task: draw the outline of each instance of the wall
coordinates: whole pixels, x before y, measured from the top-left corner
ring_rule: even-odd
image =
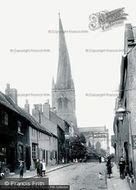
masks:
[[[44,149],[45,153],[45,158],[46,164],[51,165],[56,163],[56,159],[52,159],[51,161],[50,156],[51,152],[54,151],[58,152],[57,143],[57,138],[48,135],[38,131],[37,130],[32,128],[33,127],[29,127],[30,140],[31,152],[31,163],[32,163],[31,167],[33,170],[35,166],[34,161],[32,158],[32,143],[36,143],[38,145],[37,158],[41,159],[42,161],[43,157],[42,152]],[[48,150],[48,154],[47,152]]]
[[[128,86],[130,90],[128,92],[128,109],[131,111],[130,116],[130,125],[131,129],[130,133],[133,135],[136,135],[136,47],[134,47],[132,51],[129,53],[128,58]],[[134,163],[133,166],[135,167],[136,165],[136,149],[133,149],[132,155],[134,160],[133,159]],[[134,167],[135,173],[136,175],[136,167],[135,169]]]

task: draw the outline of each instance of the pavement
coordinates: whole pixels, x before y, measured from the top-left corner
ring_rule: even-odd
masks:
[[[67,167],[76,163],[68,163],[66,164],[60,164],[52,166],[47,166],[46,169],[46,174],[47,174],[54,171],[59,170],[59,169]],[[36,177],[37,175],[37,174],[36,170],[31,170],[33,171],[28,170],[25,172],[24,173],[23,177],[26,178]],[[10,173],[9,177],[12,178],[18,178],[19,176],[19,174],[11,173]]]
[[[116,189],[121,190],[121,189],[124,190],[130,190],[130,188],[128,182],[126,178],[124,179],[120,179],[119,170],[120,169],[118,169],[116,164],[115,163],[113,168],[112,169],[112,173],[113,171],[111,178],[109,178],[111,179],[107,178],[107,186],[108,190],[118,190]]]

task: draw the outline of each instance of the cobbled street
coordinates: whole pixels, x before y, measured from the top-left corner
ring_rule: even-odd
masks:
[[[100,164],[96,162],[93,162],[89,163],[79,163],[63,168],[47,174],[46,177],[49,177],[49,184],[52,185],[70,185],[70,190],[93,190],[108,189],[106,188],[105,173],[105,163],[102,163]],[[99,172],[103,173],[102,174],[102,179],[99,179]]]

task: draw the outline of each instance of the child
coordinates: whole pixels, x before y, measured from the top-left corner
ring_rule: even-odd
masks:
[[[42,162],[42,176],[45,176],[46,168],[46,164],[44,160]]]
[[[24,162],[22,161],[20,161],[20,167],[19,165],[20,173],[20,178],[23,178],[24,168]]]

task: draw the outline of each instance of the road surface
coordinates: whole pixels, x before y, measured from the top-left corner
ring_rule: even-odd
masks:
[[[91,162],[87,163],[77,163],[73,165],[60,169],[57,170],[47,174],[46,177],[49,177],[49,184],[52,185],[70,185],[70,190],[93,190],[108,189],[106,188],[105,177],[105,163],[100,163]],[[103,173],[102,174],[102,179],[99,178],[99,172]]]

